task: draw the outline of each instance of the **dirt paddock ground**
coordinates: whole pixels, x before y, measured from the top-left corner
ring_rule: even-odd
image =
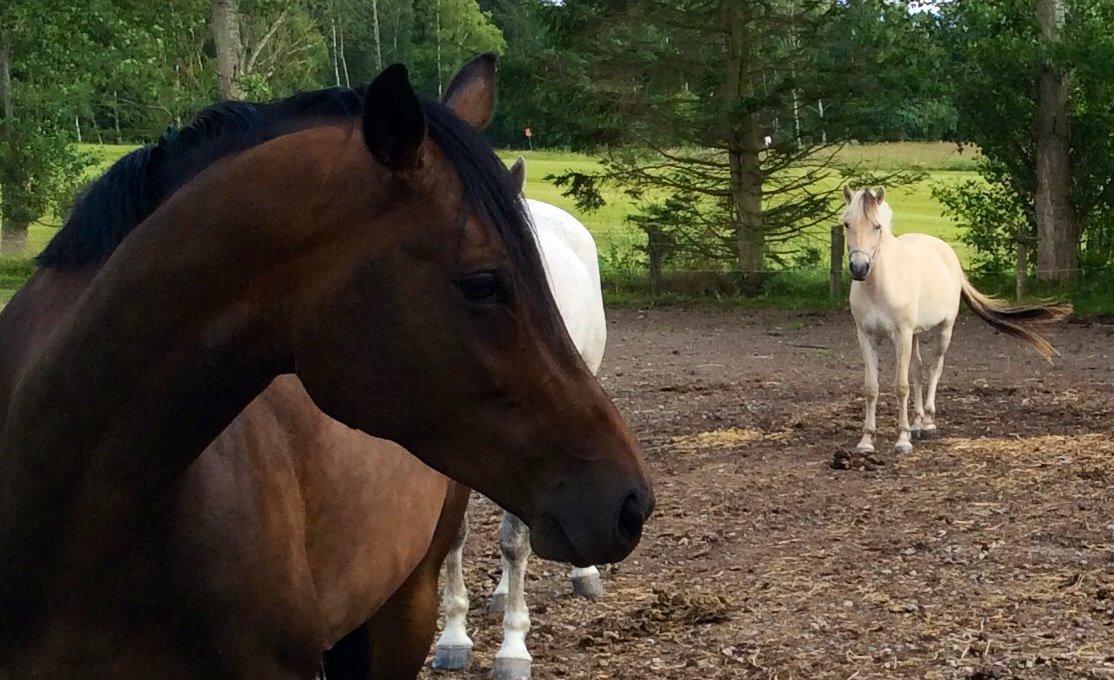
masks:
[[[833,469],[833,456],[855,446],[861,423],[861,360],[849,314],[698,309],[610,310],[608,351],[601,377],[641,440],[655,478],[658,508],[637,551],[626,562],[603,571],[607,596],[591,603],[571,598],[565,567],[533,559],[528,585],[535,678],[966,678],[1072,678],[1114,679],[1114,324],[1066,324],[1048,333],[1064,357],[1051,367],[1030,350],[965,314],[958,325],[939,392],[940,439],[917,443],[913,454],[897,457],[888,450],[896,436],[891,356],[884,357],[879,456],[849,470]],[[500,623],[483,612],[498,575],[497,512],[485,501],[474,505],[467,569],[476,660],[465,678],[486,678],[500,638]]]

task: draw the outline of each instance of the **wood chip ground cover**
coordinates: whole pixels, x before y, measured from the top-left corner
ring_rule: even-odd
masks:
[[[593,603],[570,597],[566,567],[533,559],[527,591],[534,618],[530,642],[535,678],[760,678],[1113,679],[1114,668],[1114,326],[1099,323],[1062,325],[1049,333],[1064,356],[1052,366],[967,316],[958,325],[939,394],[941,438],[918,443],[912,455],[898,457],[881,447],[874,461],[839,469],[832,463],[856,443],[861,422],[861,364],[849,315],[697,309],[611,310],[610,341],[601,378],[639,436],[654,474],[658,504],[641,546],[627,562],[603,569],[607,595]],[[497,510],[486,501],[476,504],[465,572],[472,595],[471,629],[476,642],[475,663],[463,678],[486,678],[501,635],[500,622],[485,615],[486,598],[498,577]],[[895,438],[891,361],[884,360],[879,425],[883,445]]]

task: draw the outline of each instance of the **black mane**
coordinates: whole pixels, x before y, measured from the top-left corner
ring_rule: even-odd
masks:
[[[299,94],[269,103],[226,102],[207,108],[181,130],[170,128],[157,143],[140,148],[121,158],[82,194],[62,227],[36,259],[41,267],[64,268],[103,263],[130,233],[173,194],[210,165],[224,157],[250,149],[282,135],[324,123],[359,116],[363,109],[363,91],[344,88],[333,88]],[[541,304],[540,322],[551,337],[566,337],[548,285],[526,208],[508,171],[486,138],[438,101],[421,100],[431,137],[457,172],[470,208],[494,227],[506,245],[512,263],[522,276],[530,299]]]
[[[171,127],[158,141],[127,154],[88,187],[78,199],[64,225],[36,259],[39,266],[63,268],[102,263],[135,227],[142,222],[163,202],[208,166],[226,156],[246,150],[282,135],[313,124],[357,115],[362,110],[362,97],[356,90],[332,88],[298,95],[268,103],[224,102],[202,110],[191,123],[180,130]]]

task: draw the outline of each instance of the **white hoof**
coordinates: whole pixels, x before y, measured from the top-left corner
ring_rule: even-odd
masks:
[[[580,576],[572,578],[573,593],[577,596],[592,600],[601,597],[604,593],[604,588],[599,574],[591,574],[584,576]]]
[[[875,452],[875,447],[871,444],[865,444],[861,443],[856,446],[856,453],[863,454],[869,454]]]
[[[530,680],[531,676],[531,659],[509,658],[501,658],[497,657],[494,662],[491,674],[491,680]]]
[[[912,444],[909,442],[899,442],[895,444],[894,449],[897,454],[908,454],[912,452],[913,448]]]
[[[489,600],[487,612],[491,615],[502,615],[504,612],[506,607],[507,595],[504,593],[494,593]]]
[[[462,670],[466,669],[470,666],[471,660],[471,646],[440,646],[436,647],[435,655],[431,665],[432,669],[445,671]]]

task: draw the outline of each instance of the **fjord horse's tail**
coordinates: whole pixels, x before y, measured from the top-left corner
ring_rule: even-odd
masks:
[[[981,293],[963,275],[962,284],[962,298],[976,314],[994,328],[1031,345],[1051,363],[1052,357],[1060,354],[1045,337],[1016,322],[1020,320],[1039,321],[1053,321],[1062,319],[1071,313],[1071,305],[1067,303],[1050,302],[1027,305],[1011,305]]]
[[[330,649],[325,652],[322,663],[321,676],[324,680],[372,680],[370,648],[370,634],[368,625],[363,624],[340,640]]]

